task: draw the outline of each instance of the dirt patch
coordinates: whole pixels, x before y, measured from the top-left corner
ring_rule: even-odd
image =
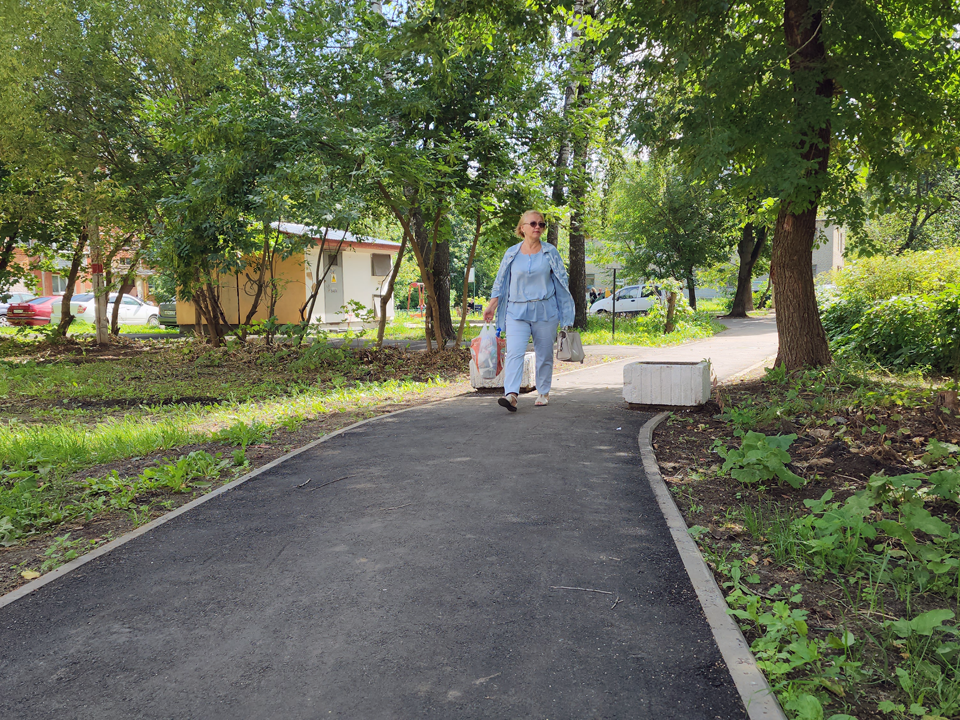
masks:
[[[784,485],[743,484],[719,473],[724,460],[716,452],[717,442],[731,448],[741,445],[730,423],[717,417],[725,407],[761,407],[782,401],[781,391],[755,379],[726,387],[720,395],[723,407],[714,401],[700,408],[673,410],[673,416],[659,426],[652,441],[659,467],[689,527],[705,527],[713,556],[743,558],[746,567],[761,578],[755,592],[762,595],[778,585],[785,589],[796,586],[803,599],[797,606],[809,611],[810,638],[823,639],[843,626],[862,639],[876,630],[862,608],[835,582],[821,581],[814,572],[802,573],[777,562],[769,544],[751,534],[739,514],[745,507],[787,518],[808,513],[803,501],[818,499],[829,489],[839,502],[865,487],[872,474],[894,476],[915,471],[914,461],[924,454],[929,438],[960,445],[960,422],[937,411],[932,395],[929,403],[912,406],[908,404],[866,410],[854,405],[841,412],[784,417],[758,429],[768,435],[795,433],[799,435],[789,450],[792,460],[788,468],[809,481],[798,491]],[[864,720],[890,717],[877,711],[877,702],[888,699],[903,702],[897,686],[875,680],[855,686],[842,701],[831,705],[825,716],[842,711]],[[884,616],[897,618],[944,606],[941,598],[916,594],[908,606],[889,592],[882,602]],[[957,508],[937,505],[930,509],[953,523],[960,522]],[[864,648],[866,661],[884,662],[875,646]],[[745,627],[747,639],[752,643],[759,636]]]

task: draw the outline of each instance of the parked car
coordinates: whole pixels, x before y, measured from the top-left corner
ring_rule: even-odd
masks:
[[[631,314],[644,313],[648,311],[656,304],[663,302],[659,292],[654,286],[633,285],[622,288],[615,295],[597,300],[588,310],[588,314],[601,314],[613,312],[614,296],[616,299],[616,312]]]
[[[54,306],[58,306],[61,300],[60,296],[46,296],[32,299],[23,303],[10,303],[7,312],[7,321],[10,325],[21,326],[36,326],[49,324],[51,320],[51,312]]]
[[[163,302],[159,304],[159,321],[161,326],[174,328],[178,327],[177,317],[176,302]]]
[[[124,295],[121,300],[118,318],[118,325],[148,325],[152,327],[159,327],[159,309],[156,305],[144,302],[134,296]],[[77,320],[95,323],[95,311],[94,294],[88,292],[75,295],[70,302],[71,312]],[[106,313],[108,321],[112,317],[113,307],[117,297],[117,293],[111,293],[108,297]],[[62,312],[59,302],[53,311],[51,322],[59,323]]]
[[[10,293],[4,293],[0,294],[0,326],[4,326],[8,324],[7,320],[7,316],[9,305],[25,303],[34,298],[34,294],[27,292],[12,292]]]

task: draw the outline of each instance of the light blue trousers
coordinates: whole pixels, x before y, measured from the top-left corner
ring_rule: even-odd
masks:
[[[507,343],[504,373],[505,394],[519,394],[522,378],[524,357],[529,340],[532,335],[536,359],[536,387],[539,394],[549,394],[552,382],[553,360],[553,349],[560,319],[530,322],[507,317],[506,322],[506,339]]]

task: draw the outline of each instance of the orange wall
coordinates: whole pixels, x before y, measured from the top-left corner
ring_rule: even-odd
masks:
[[[275,276],[280,284],[275,313],[280,323],[295,323],[300,321],[299,310],[306,297],[302,256],[296,256],[277,262]],[[237,274],[221,275],[219,282],[221,305],[227,320],[231,323],[243,323],[252,305],[256,290],[255,284],[245,276],[256,278],[255,272],[251,269]],[[195,324],[195,310],[193,303],[177,300],[177,324],[190,325]],[[269,297],[265,295],[261,299],[253,321],[268,319]]]

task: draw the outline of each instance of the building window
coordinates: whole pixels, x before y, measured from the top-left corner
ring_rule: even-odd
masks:
[[[817,264],[813,264],[812,267],[812,273],[815,277],[817,274]]]
[[[53,274],[51,279],[52,283],[52,294],[63,294],[65,291],[67,283],[65,278],[57,274]]]
[[[375,253],[371,255],[371,274],[374,276],[379,276],[381,277],[389,275],[391,270],[390,256],[387,254],[379,254]]]

